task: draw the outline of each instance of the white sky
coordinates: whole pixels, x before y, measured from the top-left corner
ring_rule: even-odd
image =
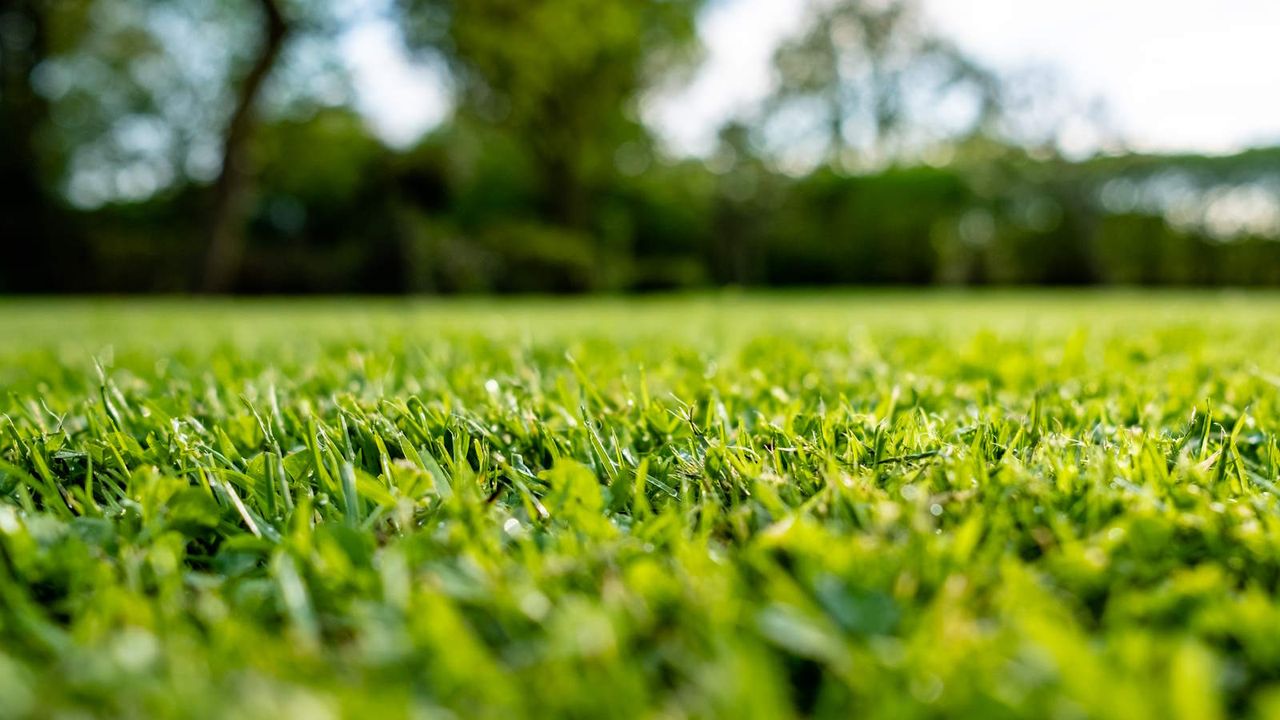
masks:
[[[1110,123],[1133,148],[1152,151],[1230,152],[1254,145],[1280,142],[1280,0],[924,0],[937,28],[978,58],[1005,74],[1038,67],[1053,71],[1063,92],[1082,103],[1097,98],[1105,104]],[[694,153],[707,151],[721,122],[765,96],[771,88],[770,57],[778,40],[800,25],[805,0],[717,0],[705,13],[700,26],[707,59],[688,87],[662,96],[646,108],[646,118],[675,151]],[[345,46],[359,92],[361,106],[376,131],[392,144],[407,145],[447,115],[447,92],[436,71],[409,63],[392,25],[383,20],[370,20],[348,34]],[[1086,150],[1092,138],[1076,137],[1077,150]]]
[[[446,119],[449,109],[448,90],[443,80],[444,74],[426,63],[412,61],[396,26],[389,21],[376,16],[359,23],[342,37],[342,48],[356,88],[358,105],[375,132],[386,142],[396,147],[405,147],[415,142],[424,132]]]

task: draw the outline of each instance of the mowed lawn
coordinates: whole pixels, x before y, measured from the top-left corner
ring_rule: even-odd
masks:
[[[588,300],[0,301],[0,717],[816,717],[1280,718],[1280,294],[871,293]]]

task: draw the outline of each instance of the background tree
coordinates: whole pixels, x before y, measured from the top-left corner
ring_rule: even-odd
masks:
[[[827,162],[850,168],[858,155],[872,165],[903,152],[912,140],[927,142],[942,136],[963,135],[988,126],[1000,107],[1000,80],[927,26],[917,0],[812,0],[805,29],[782,44],[775,53],[774,63],[779,83],[766,118],[774,123],[773,140],[784,145],[803,142],[805,133],[821,138]],[[944,111],[938,110],[945,100],[951,100]]]
[[[259,19],[259,45],[235,92],[235,103],[223,134],[220,169],[213,187],[212,209],[210,214],[207,257],[204,266],[203,289],[210,292],[221,292],[229,288],[242,260],[244,249],[244,227],[247,210],[248,186],[251,176],[247,163],[247,151],[256,122],[255,111],[266,80],[277,63],[290,32],[291,24],[278,0],[256,0]]]
[[[5,62],[5,76],[14,89],[3,96],[40,112],[22,112],[33,138],[18,145],[35,160],[21,159],[14,165],[40,171],[43,191],[85,210],[150,202],[164,216],[160,206],[181,197],[185,222],[168,227],[167,269],[180,276],[167,289],[227,290],[234,284],[252,203],[249,145],[265,100],[274,116],[311,112],[307,109],[347,99],[334,91],[337,13],[330,3],[257,0],[212,3],[183,0],[26,0],[4,8],[7,26],[21,31],[6,34],[5,51],[20,62]],[[90,239],[86,251],[91,262],[99,250]],[[271,82],[282,71],[290,82]]]
[[[477,124],[508,133],[533,162],[547,216],[561,226],[582,230],[589,226],[592,199],[616,171],[618,152],[650,153],[648,134],[638,118],[641,96],[675,67],[690,60],[696,48],[695,17],[702,0],[402,0],[408,35],[418,46],[437,50],[447,59],[457,90],[457,122]]]
[[[49,134],[50,103],[33,85],[32,79],[46,60],[76,40],[77,29],[67,21],[76,9],[71,2],[60,4],[51,0],[13,0],[0,5],[0,145],[4,148],[0,155],[0,243],[6,258],[0,265],[0,288],[23,291],[80,289],[81,277],[65,270],[81,262],[79,245],[65,220],[65,207],[51,180],[60,165],[65,151]],[[52,237],[62,237],[60,245],[48,242]]]

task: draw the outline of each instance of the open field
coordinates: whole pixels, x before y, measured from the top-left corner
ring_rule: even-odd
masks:
[[[579,300],[228,302],[0,301],[0,717],[780,717],[784,716],[1146,718],[1280,717],[1280,294],[866,294]]]

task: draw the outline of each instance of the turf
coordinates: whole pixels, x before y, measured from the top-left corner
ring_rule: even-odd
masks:
[[[1031,717],[1196,718],[1280,715],[1280,448],[1280,295],[877,294],[580,301],[0,302],[0,716],[215,717]]]

